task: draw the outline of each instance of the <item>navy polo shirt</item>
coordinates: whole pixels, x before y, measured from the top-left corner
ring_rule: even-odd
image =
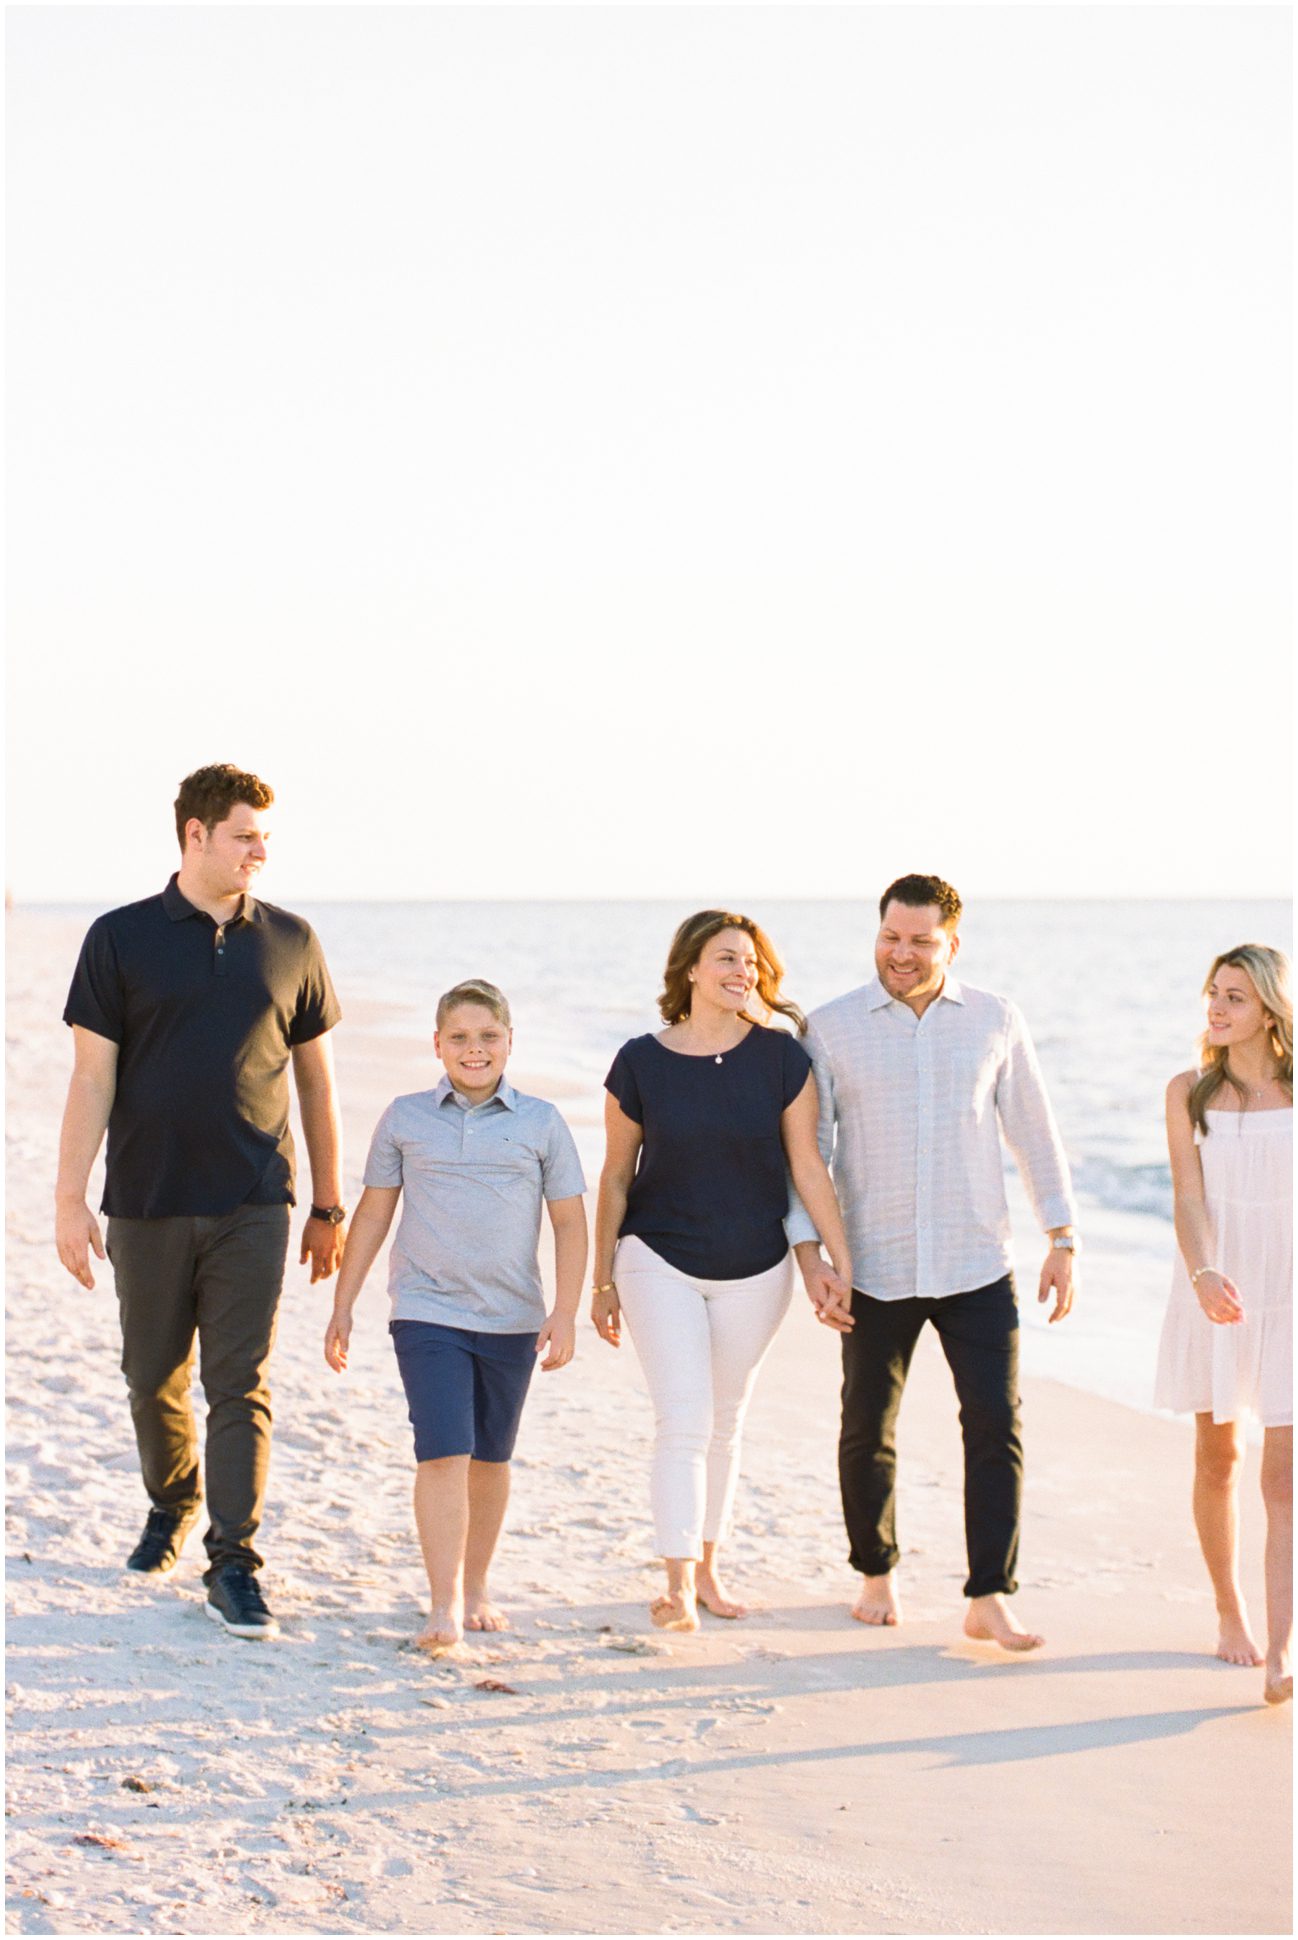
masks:
[[[317,937],[304,919],[246,895],[223,926],[185,899],[174,875],[163,892],[98,917],[85,938],[63,1015],[66,1023],[83,1027],[119,1045],[115,1094],[109,1122],[103,1212],[123,1219],[225,1214],[241,1205],[294,1204],[294,1148],[289,1126],[288,1068],[291,1051],[334,1027],[341,1014]]]

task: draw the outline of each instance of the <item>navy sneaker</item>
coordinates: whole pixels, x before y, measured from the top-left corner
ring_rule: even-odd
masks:
[[[221,1624],[232,1634],[249,1639],[268,1639],[279,1635],[279,1625],[264,1601],[255,1574],[243,1566],[232,1564],[222,1568],[209,1585],[205,1608],[209,1618]]]
[[[185,1540],[197,1518],[195,1513],[184,1514],[154,1507],[150,1509],[139,1541],[127,1560],[126,1569],[140,1573],[160,1574],[172,1570],[179,1557]]]

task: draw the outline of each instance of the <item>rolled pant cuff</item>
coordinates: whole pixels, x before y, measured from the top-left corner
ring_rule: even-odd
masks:
[[[855,1571],[865,1576],[874,1577],[887,1575],[896,1569],[900,1561],[900,1550],[894,1549],[866,1555],[853,1551],[849,1553],[849,1565]]]
[[[1016,1593],[1019,1587],[1017,1579],[1002,1575],[978,1581],[971,1577],[965,1584],[963,1594],[965,1598],[972,1599],[995,1594],[1012,1595]]]
[[[658,1554],[663,1558],[700,1561],[702,1557],[702,1543],[697,1535],[677,1530],[660,1533],[657,1540]]]
[[[203,1575],[202,1581],[209,1586],[223,1569],[234,1565],[255,1574],[263,1567],[264,1560],[256,1551],[249,1549],[230,1549],[210,1556],[208,1566]]]
[[[151,1492],[147,1492],[151,1507],[187,1523],[192,1523],[199,1518],[203,1507],[203,1497],[190,1495],[179,1501],[161,1499]]]

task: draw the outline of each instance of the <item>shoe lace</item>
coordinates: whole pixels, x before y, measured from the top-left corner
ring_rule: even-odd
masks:
[[[252,1572],[244,1570],[231,1570],[227,1581],[232,1600],[236,1602],[241,1612],[249,1615],[258,1614],[269,1615],[269,1611],[261,1592],[256,1577]]]

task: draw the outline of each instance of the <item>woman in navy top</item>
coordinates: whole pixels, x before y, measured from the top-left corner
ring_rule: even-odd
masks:
[[[598,1203],[593,1318],[602,1337],[616,1348],[624,1312],[655,1406],[656,1432],[651,1494],[657,1545],[666,1563],[667,1591],[650,1606],[654,1624],[672,1630],[698,1629],[697,1604],[722,1617],[744,1615],[720,1584],[716,1552],[728,1526],[736,1484],[742,1420],[757,1370],[789,1303],[792,1275],[785,1231],[789,1172],[823,1236],[847,1301],[852,1269],[833,1186],[817,1146],[818,1099],[809,1056],[792,1033],[757,1021],[777,1012],[805,1031],[802,1013],[779,993],[783,967],[763,932],[749,917],[713,910],[686,919],[672,939],[659,1005],[666,1029],[630,1040],[617,1054],[606,1080],[607,1152]]]

